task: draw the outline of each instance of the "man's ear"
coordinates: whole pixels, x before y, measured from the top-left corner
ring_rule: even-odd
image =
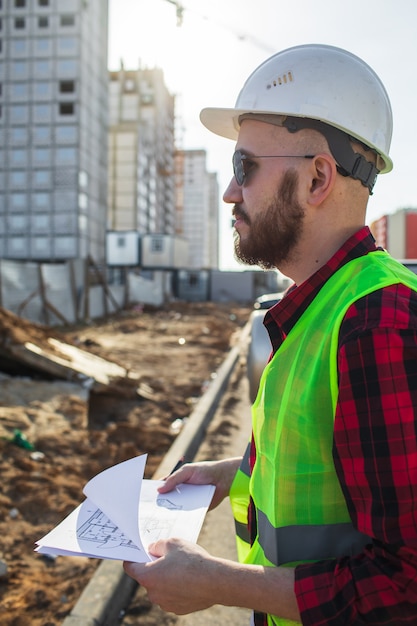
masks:
[[[310,176],[309,199],[309,204],[316,206],[320,205],[330,194],[334,187],[337,175],[336,164],[332,156],[325,153],[319,153],[311,160],[310,167]]]

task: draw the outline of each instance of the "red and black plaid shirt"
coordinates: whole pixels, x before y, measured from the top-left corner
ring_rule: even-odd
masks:
[[[393,285],[376,291],[354,303],[347,312],[340,329],[338,358],[339,396],[336,410],[333,453],[335,466],[353,523],[359,531],[373,538],[372,546],[354,556],[305,564],[295,567],[295,591],[304,626],[381,625],[417,625],[417,293],[402,285]],[[304,283],[290,291],[280,303],[266,315],[265,322],[275,351],[326,281],[337,269],[350,260],[376,250],[374,240],[368,228],[364,227],[346,242],[330,261]],[[257,624],[264,622],[258,615]]]

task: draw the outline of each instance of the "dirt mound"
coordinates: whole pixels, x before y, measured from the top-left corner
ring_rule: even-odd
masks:
[[[0,468],[2,479],[0,495],[0,576],[3,562],[8,571],[0,580],[0,622],[2,626],[58,626],[70,611],[98,564],[97,560],[65,557],[49,560],[33,553],[34,543],[81,502],[83,485],[93,476],[106,467],[141,453],[148,452],[147,477],[152,475],[174,439],[182,420],[190,414],[195,403],[202,394],[249,316],[249,308],[211,303],[175,303],[164,309],[126,312],[107,321],[53,332],[53,336],[138,373],[141,393],[135,393],[130,383],[123,394],[110,389],[90,394],[86,388],[70,382],[0,376]],[[0,309],[0,343],[29,341],[38,345],[51,338],[51,329],[34,325]]]

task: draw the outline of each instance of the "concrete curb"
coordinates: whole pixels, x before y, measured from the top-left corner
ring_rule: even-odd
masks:
[[[216,376],[209,386],[207,390],[198,402],[185,425],[171,446],[155,473],[155,478],[160,478],[169,474],[181,458],[185,462],[193,460],[204,437],[208,425],[213,417],[221,397],[226,389],[230,376],[240,356],[240,348],[238,344],[231,350],[225,360],[217,371]]]
[[[125,574],[120,561],[103,560],[70,613],[63,622],[61,626],[115,626],[120,618],[121,612],[128,606],[138,584]],[[170,473],[180,459],[187,461],[193,460],[204,437],[207,427],[214,415],[235,366],[240,356],[241,348],[249,333],[250,327],[249,321],[241,332],[238,344],[230,350],[229,354],[218,370],[215,378],[198,402],[184,427],[177,437],[165,456],[155,473],[155,478],[160,478]]]

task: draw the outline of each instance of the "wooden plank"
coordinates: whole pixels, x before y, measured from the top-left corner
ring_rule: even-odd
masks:
[[[22,344],[10,344],[5,351],[4,346],[2,351],[28,365],[58,378],[80,382],[92,381],[102,385],[107,386],[119,379],[127,379],[138,384],[139,374],[127,370],[123,367],[79,348],[62,342],[53,338],[48,338],[49,347],[41,347],[31,342],[26,342]]]

